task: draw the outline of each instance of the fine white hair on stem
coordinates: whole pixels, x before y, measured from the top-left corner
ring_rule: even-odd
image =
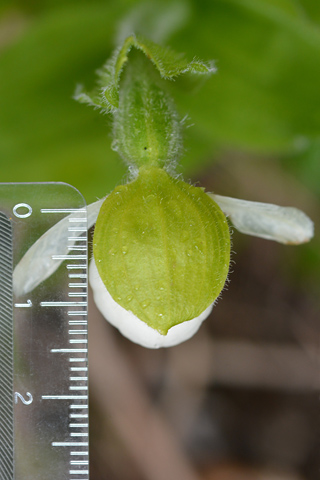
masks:
[[[243,200],[207,193],[219,205],[222,210],[230,219],[236,229],[245,234],[252,235],[285,244],[299,244],[307,242],[314,236],[314,225],[310,218],[302,211],[293,207],[283,207],[272,204],[262,203]]]
[[[58,260],[53,258],[54,255],[67,255],[69,252],[68,247],[72,246],[76,242],[68,241],[69,231],[68,229],[70,216],[75,216],[74,213],[65,217],[46,232],[32,245],[16,266],[13,273],[13,287],[15,295],[23,295],[31,291],[42,282],[54,273],[58,268],[63,260]],[[95,224],[100,209],[104,199],[102,199],[87,206],[87,225],[88,229]],[[81,235],[81,232],[74,232],[75,237]],[[74,222],[72,226],[76,227],[78,223]]]
[[[89,280],[93,291],[95,303],[102,315],[126,337],[135,343],[147,348],[154,349],[174,346],[187,340],[193,336],[198,330],[201,324],[210,315],[213,305],[213,303],[197,317],[174,326],[170,328],[166,335],[161,334],[134,315],[131,311],[127,311],[112,298],[105,286],[98,272],[94,259],[92,258],[89,269]]]

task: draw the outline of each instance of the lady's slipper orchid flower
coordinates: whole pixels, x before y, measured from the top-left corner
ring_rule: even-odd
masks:
[[[99,88],[91,94],[78,92],[77,99],[114,114],[114,147],[129,165],[133,178],[125,185],[119,186],[105,198],[88,206],[88,229],[96,223],[93,240],[93,254],[89,274],[96,304],[104,317],[132,341],[149,348],[169,347],[180,343],[191,337],[210,313],[227,280],[230,260],[230,235],[227,217],[238,230],[244,233],[289,244],[297,244],[309,241],[313,235],[313,223],[304,213],[294,208],[246,201],[208,193],[181,180],[173,171],[181,148],[181,124],[172,101],[156,78],[155,74],[141,52],[150,59],[163,78],[171,78],[182,73],[213,73],[214,66],[198,61],[187,63],[182,57],[143,38],[132,36],[127,39],[101,71]],[[23,294],[33,289],[59,266],[51,257],[65,245],[67,255],[66,217],[42,236],[30,249],[17,266],[14,273],[14,287],[16,294]],[[130,53],[131,64],[127,65],[129,52],[133,47],[139,51]],[[124,68],[123,79],[120,85],[120,77]]]
[[[205,267],[208,263],[208,275],[212,264],[217,262],[216,256],[211,251],[207,259],[208,251],[199,251],[200,237],[196,243],[188,235],[188,229],[184,230],[182,225],[179,221],[176,226],[177,247],[170,251],[166,249],[166,244],[159,246],[156,241],[153,246],[146,242],[141,244],[142,256],[139,260],[133,258],[132,273],[126,264],[115,265],[115,276],[110,276],[115,287],[124,288],[124,300],[122,304],[116,295],[112,297],[97,268],[95,258],[91,260],[89,275],[96,305],[107,320],[120,330],[122,334],[134,342],[149,348],[168,347],[181,343],[193,336],[210,313],[217,296],[219,295],[225,281],[229,264],[229,247],[221,245],[223,254],[226,258],[219,281],[206,279],[206,290],[213,292],[206,303],[199,303],[195,295],[195,289],[201,293],[204,279],[197,260],[203,257]],[[313,222],[301,211],[295,208],[247,201],[213,194],[205,194],[198,188],[219,213],[214,222],[210,219],[215,229],[220,222],[225,228],[226,222],[223,213],[219,212],[217,204],[240,232],[288,244],[299,244],[309,241],[313,235]],[[63,245],[68,255],[66,234],[69,217],[65,217],[41,237],[29,250],[16,267],[14,273],[14,290],[17,295],[26,294],[51,275],[59,266],[56,260],[52,260],[52,255],[62,251]],[[147,233],[138,226],[132,239],[126,237],[129,233],[125,224],[118,222],[108,236],[108,226],[106,222],[108,249],[107,262],[120,257],[121,262],[126,262],[131,250],[133,255],[137,247],[138,231],[142,240]],[[158,330],[161,318],[158,314],[163,312],[168,313],[172,308],[176,311],[183,320],[168,329],[166,334]],[[88,206],[88,228],[92,227],[97,220],[102,205],[112,210],[115,205],[108,205],[109,196]],[[133,302],[139,302],[138,292],[142,295],[140,303],[142,312],[147,312],[149,307],[156,313],[155,322],[148,323],[132,311]],[[181,259],[185,261],[181,275],[180,289],[170,287]],[[133,223],[141,222],[129,205],[121,209],[120,217],[127,213],[127,219]],[[171,277],[166,278],[161,272],[158,278],[154,273],[159,261],[171,269]],[[180,312],[187,312],[190,305],[194,312],[197,307],[200,311],[182,318]],[[160,212],[160,222],[157,226],[160,231],[163,226],[163,212]],[[135,264],[138,272],[145,271],[147,276],[136,277]],[[224,229],[226,243],[228,243],[227,229]],[[208,224],[201,219],[204,231]],[[167,254],[166,262],[162,262],[164,253]],[[126,290],[128,282],[132,286],[131,290]],[[140,197],[141,202],[148,203],[144,197]],[[147,211],[145,220],[151,222]],[[143,256],[144,247],[149,258]],[[122,236],[117,236],[122,227]],[[152,230],[148,236],[151,242]],[[222,254],[219,247],[216,254]],[[127,239],[126,245],[121,240]],[[184,201],[179,208],[183,209]],[[181,243],[184,247],[181,253]],[[113,193],[117,195],[117,188]],[[159,198],[159,207],[162,203]],[[190,271],[192,276],[188,278]]]

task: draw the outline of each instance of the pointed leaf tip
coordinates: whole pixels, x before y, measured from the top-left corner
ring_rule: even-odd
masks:
[[[118,47],[110,58],[97,73],[98,77],[97,87],[90,93],[85,91],[82,86],[77,88],[74,97],[77,101],[99,108],[105,113],[114,113],[118,107],[119,101],[119,87],[121,74],[125,65],[128,61],[130,51],[134,48],[141,51],[153,64],[163,79],[173,79],[178,76],[186,73],[200,75],[208,75],[215,73],[216,69],[213,62],[204,62],[196,58],[190,62],[187,61],[184,54],[178,53],[173,50],[169,47],[163,47],[140,35],[132,34],[125,39],[122,45]]]

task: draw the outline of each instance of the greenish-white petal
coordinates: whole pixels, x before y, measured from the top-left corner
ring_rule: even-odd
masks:
[[[31,291],[42,282],[53,274],[61,264],[62,260],[56,260],[51,257],[58,254],[61,255],[69,253],[68,247],[75,243],[68,242],[69,230],[68,230],[70,214],[52,227],[35,242],[25,254],[16,266],[13,273],[13,287],[15,295],[23,295]],[[104,199],[102,199],[87,206],[87,225],[89,229],[96,221],[99,211]],[[78,225],[75,221],[72,225],[75,227]],[[76,216],[73,212],[72,217]],[[77,236],[77,232],[73,233]],[[81,221],[81,226],[84,224]]]
[[[198,317],[216,300],[223,288],[228,274],[230,258],[230,237],[227,219],[217,204],[208,197],[201,188],[192,186],[167,174],[164,170],[157,167],[140,168],[138,177],[129,184],[119,186],[111,193],[102,206],[96,223],[93,240],[93,254],[100,277],[113,299],[126,310],[131,312],[150,327],[164,336],[174,326]]]
[[[285,244],[299,244],[307,242],[314,236],[314,225],[311,219],[305,213],[298,209],[293,207],[283,207],[272,204],[262,203],[249,201],[207,193],[215,201],[229,218],[236,229],[243,233],[279,242]]]

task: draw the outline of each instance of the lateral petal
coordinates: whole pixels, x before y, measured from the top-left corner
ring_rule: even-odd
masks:
[[[68,215],[42,235],[28,250],[16,266],[13,273],[13,287],[15,295],[23,295],[31,291],[43,281],[53,274],[64,260],[55,260],[51,257],[58,254],[61,255],[69,253],[68,246],[71,246],[73,243],[68,242],[68,227],[70,215]],[[87,206],[87,222],[88,230],[95,223],[101,206],[104,200],[102,199]],[[77,226],[76,221],[72,226]],[[75,231],[75,237],[82,233],[77,234]]]
[[[314,225],[311,219],[305,213],[298,209],[293,207],[283,207],[272,204],[262,203],[249,201],[207,193],[219,205],[222,210],[231,221],[236,229],[245,234],[251,235],[279,242],[285,244],[293,244],[295,245],[307,242],[314,236]]]

